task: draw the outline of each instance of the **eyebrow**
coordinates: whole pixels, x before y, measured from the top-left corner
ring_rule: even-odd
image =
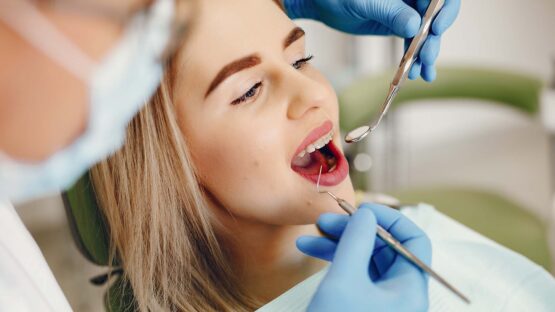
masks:
[[[257,54],[253,54],[234,61],[223,67],[214,78],[205,94],[205,99],[212,92],[217,88],[217,86],[230,76],[236,73],[241,71],[255,66],[261,64],[261,58]],[[293,43],[304,36],[305,32],[299,27],[297,27],[290,31],[290,32],[284,40],[283,43],[283,47],[284,49],[288,47]]]
[[[261,63],[261,59],[258,55],[254,54],[255,55],[250,55],[240,59],[232,62],[221,69],[212,82],[205,95],[205,98],[221,83],[230,76],[238,72],[255,66]]]
[[[283,43],[283,47],[284,49],[288,47],[293,43],[304,36],[305,36],[305,32],[302,28],[298,27],[296,27],[291,31],[285,39]]]

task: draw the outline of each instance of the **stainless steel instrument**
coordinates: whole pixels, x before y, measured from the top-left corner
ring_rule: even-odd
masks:
[[[379,225],[377,225],[377,236],[381,238],[385,243],[398,253],[437,281],[466,303],[471,304],[470,300],[427,265],[411,252],[407,249],[385,229]],[[343,199],[340,198],[328,191],[320,190],[319,184],[322,167],[320,169],[320,174],[316,186],[318,193],[327,194],[334,199],[343,210],[350,215],[354,214],[356,210],[353,206]]]
[[[409,47],[403,57],[392,81],[386,99],[381,108],[377,117],[371,124],[359,127],[351,131],[346,135],[345,140],[348,143],[355,143],[360,141],[377,128],[383,118],[388,111],[402,84],[406,79],[412,66],[417,58],[423,44],[428,36],[433,21],[435,17],[439,12],[445,3],[445,0],[432,0],[423,18],[419,31],[412,41]]]

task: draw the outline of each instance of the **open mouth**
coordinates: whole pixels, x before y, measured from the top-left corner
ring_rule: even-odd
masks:
[[[313,130],[307,137],[299,147],[291,162],[291,168],[300,175],[313,183],[317,182],[320,170],[322,167],[322,174],[320,180],[320,184],[324,186],[333,186],[342,182],[348,174],[348,163],[342,153],[333,142],[333,125],[329,120],[321,126]]]

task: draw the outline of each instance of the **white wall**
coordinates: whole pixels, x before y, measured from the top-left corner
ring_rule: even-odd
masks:
[[[499,68],[514,69],[547,78],[553,73],[551,60],[555,60],[555,0],[489,0],[485,1],[469,0],[462,0],[461,9],[459,16],[455,23],[442,38],[441,52],[438,60],[438,64],[467,64],[489,66]],[[384,51],[384,43],[388,40],[381,38],[358,38],[356,43],[359,56],[357,62],[365,71],[373,71],[378,67],[389,66],[388,56]],[[333,43],[328,47],[333,48]]]
[[[306,40],[307,50],[307,54],[312,54],[314,57],[313,64],[328,77],[334,86],[341,87],[351,80],[353,75],[352,70],[352,63],[356,56],[354,52],[353,46],[355,42],[352,37],[324,26],[322,24],[309,20],[300,20],[296,22],[307,32]]]
[[[555,58],[555,0],[489,0],[485,1],[467,0],[462,0],[461,13],[455,25],[447,32],[442,41],[442,52],[440,56],[440,63],[455,63],[481,64],[490,66],[515,69],[531,73],[546,78],[553,73],[551,60]]]

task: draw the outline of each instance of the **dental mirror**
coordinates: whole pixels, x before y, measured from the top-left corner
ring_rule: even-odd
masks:
[[[350,131],[345,137],[345,141],[348,143],[355,143],[360,141],[366,137],[371,131],[371,128],[368,126],[362,126]]]
[[[410,70],[417,58],[422,46],[427,38],[431,28],[433,21],[445,3],[445,0],[431,0],[431,1],[423,17],[421,25],[417,35],[413,38],[402,59],[400,64],[397,69],[394,77],[391,83],[386,99],[382,105],[378,115],[374,122],[369,126],[361,126],[351,131],[346,135],[345,140],[348,143],[355,143],[360,141],[377,128],[383,118],[388,111],[402,84],[407,78]]]

